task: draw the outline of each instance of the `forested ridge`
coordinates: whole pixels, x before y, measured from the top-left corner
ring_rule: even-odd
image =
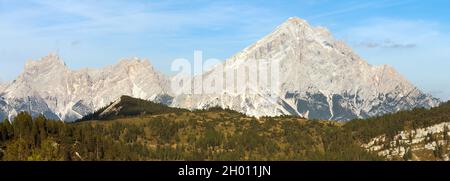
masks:
[[[121,96],[119,100],[121,100],[116,104],[111,102],[109,105],[102,108],[98,110],[93,113],[87,115],[77,121],[98,120],[109,120],[127,117],[130,117],[142,115],[154,115],[158,114],[171,113],[185,112],[189,111],[185,109],[169,107],[163,104],[130,97],[131,96]],[[112,107],[115,109],[107,111],[108,107]]]
[[[446,122],[450,122],[450,102],[446,102],[448,103],[443,103],[439,106],[431,109],[419,108],[407,111],[400,111],[396,113],[387,114],[382,116],[372,118],[364,119],[359,119],[348,122],[344,126],[346,130],[351,130],[353,134],[356,139],[361,140],[365,142],[372,138],[380,135],[385,134],[389,137],[393,136],[404,130],[412,130],[426,127],[435,125],[441,123]]]
[[[447,103],[431,110],[417,109],[365,120],[356,120],[345,123],[330,121],[314,121],[292,116],[253,118],[233,111],[216,108],[208,110],[167,112],[163,111],[157,114],[140,114],[133,116],[120,117],[101,121],[95,120],[72,123],[64,123],[60,121],[48,120],[42,116],[33,118],[26,113],[19,113],[11,123],[7,120],[0,123],[0,160],[155,160],[382,160],[384,159],[361,148],[361,144],[371,138],[382,134],[393,135],[401,130],[432,125],[437,123],[450,121],[450,105]]]

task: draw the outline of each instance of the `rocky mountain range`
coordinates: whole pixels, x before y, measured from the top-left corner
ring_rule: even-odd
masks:
[[[99,69],[70,70],[58,55],[51,54],[36,61],[28,61],[22,74],[12,82],[0,89],[0,118],[13,118],[18,112],[26,111],[34,115],[43,114],[48,118],[73,121],[108,105],[124,95],[157,102],[176,107],[192,109],[203,109],[214,107],[228,108],[253,116],[299,115],[306,118],[345,121],[357,118],[364,118],[419,107],[431,108],[440,104],[439,100],[425,94],[390,67],[386,65],[372,66],[358,56],[344,43],[334,39],[329,31],[321,27],[312,27],[304,20],[297,18],[290,18],[278,27],[273,32],[214,68],[192,78],[191,81],[200,80],[210,80],[224,72],[233,72],[251,62],[262,64],[276,63],[279,74],[277,82],[279,86],[276,92],[269,91],[257,81],[246,80],[242,86],[248,90],[238,93],[226,89],[206,94],[185,93],[179,94],[171,89],[171,81],[177,81],[176,76],[172,78],[161,74],[150,65],[149,61],[136,58],[121,60],[118,64]],[[207,89],[209,85],[206,83],[184,88],[191,89]],[[224,82],[225,88],[237,82]],[[264,69],[258,71],[268,71]]]
[[[70,121],[76,120],[105,106],[123,95],[128,95],[139,98],[156,101],[162,100],[167,92],[168,80],[161,74],[156,71],[147,61],[137,59],[121,60],[118,64],[101,69],[96,70],[92,69],[84,69],[76,71],[70,70],[61,59],[61,58],[53,53],[36,61],[30,61],[25,65],[25,69],[21,75],[4,89],[0,96],[0,109],[4,117],[11,118],[21,111],[25,111],[29,112],[33,115],[43,114],[49,118]]]
[[[174,106],[198,109],[214,106],[218,106],[235,110],[254,116],[299,115],[308,118],[318,119],[347,120],[355,118],[364,118],[416,107],[433,107],[439,104],[438,100],[422,92],[394,70],[393,68],[386,65],[378,66],[372,66],[355,54],[350,47],[341,41],[335,40],[327,29],[320,27],[312,27],[304,20],[297,18],[290,18],[271,33],[259,41],[233,56],[221,66],[195,78],[207,80],[212,76],[221,73],[225,68],[225,72],[232,72],[250,61],[256,61],[260,64],[276,62],[279,67],[279,80],[280,90],[274,95],[266,91],[265,87],[257,85],[251,81],[247,81],[244,87],[248,87],[251,91],[241,94],[224,91],[218,94],[197,94],[177,96],[174,101]],[[209,85],[193,87],[199,89]]]

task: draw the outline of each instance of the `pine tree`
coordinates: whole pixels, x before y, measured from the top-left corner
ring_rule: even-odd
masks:
[[[407,150],[403,157],[404,160],[407,161],[408,161],[412,160],[413,156],[411,147],[407,148]]]
[[[449,140],[449,135],[448,137],[449,130],[448,126],[444,126],[443,135],[445,141],[448,142]]]
[[[35,119],[34,123],[36,126],[38,130],[39,138],[40,141],[45,140],[47,137],[47,120],[43,115],[41,115],[36,118]]]
[[[13,138],[14,134],[14,129],[12,125],[9,120],[5,119],[6,120],[2,122],[3,125],[6,129],[7,135],[7,139],[9,139]]]
[[[7,137],[8,135],[7,129],[4,123],[6,120],[2,122],[0,122],[0,141],[5,141],[9,138]]]
[[[32,118],[29,114],[25,112],[20,112],[14,119],[13,125],[14,131],[14,133],[17,133],[19,137],[20,138],[24,138],[24,139],[28,137],[31,131],[32,125]]]

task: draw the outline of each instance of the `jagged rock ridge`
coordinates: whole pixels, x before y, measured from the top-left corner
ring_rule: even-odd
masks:
[[[355,54],[352,49],[340,41],[334,39],[327,29],[320,27],[312,27],[304,20],[297,18],[290,18],[271,33],[259,41],[233,56],[223,64],[224,69],[233,71],[251,61],[258,61],[258,63],[270,63],[275,60],[279,67],[279,80],[280,90],[277,95],[270,95],[266,92],[264,87],[260,87],[251,82],[247,82],[251,94],[235,94],[225,91],[221,93],[205,95],[187,94],[175,97],[174,106],[196,109],[218,106],[235,110],[254,116],[272,116],[292,114],[315,119],[349,120],[355,118],[364,118],[416,107],[433,107],[439,105],[439,100],[423,93],[399,74],[392,68],[386,65],[378,66],[372,66]],[[221,70],[221,66],[193,79],[207,79]],[[203,86],[195,86],[194,89],[199,89]]]
[[[21,111],[28,111],[34,115],[43,114],[50,118],[72,121],[97,110],[116,100],[123,95],[164,103],[176,107],[192,109],[205,109],[213,107],[227,108],[253,116],[297,115],[312,119],[328,119],[345,121],[355,118],[364,118],[416,107],[433,107],[439,105],[439,100],[423,93],[388,65],[373,66],[364,61],[342,42],[334,39],[329,31],[321,27],[312,27],[304,20],[297,18],[291,18],[259,41],[233,56],[222,65],[193,78],[195,79],[207,79],[220,72],[222,68],[232,71],[248,62],[255,61],[260,64],[275,62],[279,65],[279,91],[275,94],[252,82],[247,81],[245,85],[250,91],[238,94],[224,90],[213,94],[174,94],[170,87],[170,79],[155,70],[148,62],[137,59],[124,60],[115,65],[100,69],[84,69],[76,71],[68,69],[62,60],[56,55],[52,54],[37,61],[32,61],[26,64],[24,72],[15,80],[0,91],[0,118],[11,118]],[[192,89],[204,89],[207,83]]]
[[[140,60],[136,58],[129,60],[122,60],[118,64],[107,67],[103,69],[84,69],[76,71],[68,69],[60,57],[54,54],[51,54],[37,61],[31,61],[26,64],[24,72],[19,77],[6,87],[4,91],[0,95],[0,112],[4,113],[0,116],[11,118],[21,111],[25,111],[29,112],[33,115],[43,114],[48,118],[72,121],[80,118],[102,107],[107,105],[123,95],[127,95],[148,100],[158,100],[160,96],[169,94],[167,78],[155,70],[147,60]]]

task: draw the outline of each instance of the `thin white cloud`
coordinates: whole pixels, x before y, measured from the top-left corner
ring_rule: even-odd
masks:
[[[156,49],[167,49],[166,55],[183,49],[190,53],[187,47],[194,49],[206,47],[213,53],[228,51],[232,54],[241,49],[243,42],[250,44],[272,30],[275,25],[283,21],[282,13],[254,6],[247,6],[243,3],[208,1],[195,1],[198,6],[186,8],[189,2],[176,0],[160,1],[107,1],[103,0],[91,1],[43,0],[18,1],[22,6],[30,3],[32,7],[24,7],[6,11],[0,11],[0,51],[1,55],[0,68],[3,77],[10,81],[21,70],[25,60],[38,57],[60,48],[66,48],[64,58],[92,63],[92,59],[106,59],[116,61],[113,57],[121,55],[120,50],[128,56],[139,51],[133,51],[140,46]],[[344,27],[337,35],[352,45],[370,62],[393,64],[421,87],[429,87],[429,91],[450,89],[446,86],[437,86],[443,82],[449,82],[450,73],[442,72],[445,67],[449,67],[450,48],[448,44],[450,36],[442,30],[439,23],[426,21],[385,18],[378,18],[365,21],[353,26]],[[332,19],[336,16],[345,15],[378,8],[399,6],[412,2],[408,0],[388,0],[364,2],[358,1],[332,6],[329,11],[321,7],[329,0],[306,0],[305,4],[321,6],[316,14],[305,19],[313,21]],[[411,63],[426,70],[423,76],[413,73],[419,69],[407,70]],[[149,53],[144,55],[151,59],[157,55]],[[425,81],[438,77],[439,81]],[[445,91],[443,95],[450,95],[450,91]],[[149,47],[149,42],[156,45]],[[438,76],[432,74],[439,71]],[[431,65],[435,66],[436,72]]]
[[[367,48],[397,48],[405,46],[406,47],[414,47],[424,45],[446,37],[439,30],[439,24],[435,22],[431,22],[420,20],[408,20],[385,18],[377,18],[365,22],[359,25],[342,30],[339,34],[346,40],[354,45],[366,44],[367,43],[372,45]]]
[[[421,20],[410,20],[390,18],[375,18],[341,30],[338,34],[339,37],[350,44],[359,54],[372,64],[388,64],[393,66],[417,86],[426,92],[430,92],[435,96],[445,100],[450,96],[450,86],[445,82],[450,82],[450,72],[447,70],[450,65],[450,54],[448,50],[450,39],[450,35],[446,33],[446,27],[437,22]]]
[[[23,33],[31,34],[46,35],[56,33],[87,33],[91,34],[120,33],[131,33],[142,32],[158,34],[167,34],[170,32],[185,32],[191,28],[199,28],[215,30],[234,25],[239,29],[239,25],[250,26],[263,26],[258,18],[263,9],[236,4],[210,3],[191,9],[170,9],[173,4],[157,3],[158,4],[146,3],[132,3],[120,1],[86,1],[82,3],[75,1],[33,1],[38,4],[33,10],[27,9],[6,14],[2,14],[1,20],[6,23],[4,32],[15,28],[14,33],[18,29],[22,29]],[[32,22],[43,20],[57,23],[40,24],[36,25]],[[58,22],[58,16],[62,19],[78,19],[73,21],[64,21]],[[272,20],[267,17],[267,21]],[[169,9],[169,11],[163,9]]]
[[[191,8],[186,8],[186,2],[176,1],[137,1],[133,2],[117,1],[102,1],[28,0],[28,4],[24,3],[10,11],[0,11],[0,38],[2,42],[0,46],[0,52],[4,52],[0,61],[0,71],[7,75],[7,79],[12,79],[20,72],[24,62],[31,58],[35,59],[48,53],[60,50],[65,59],[73,59],[69,62],[82,61],[89,61],[84,59],[95,59],[102,57],[98,62],[115,61],[118,55],[125,56],[138,52],[136,49],[148,48],[150,53],[144,55],[152,58],[159,55],[151,54],[152,50],[165,47],[166,54],[171,51],[184,49],[205,47],[215,52],[224,52],[228,49],[230,55],[242,48],[242,42],[252,42],[269,32],[267,26],[282,21],[270,15],[270,10],[257,7],[253,7],[238,3],[216,2],[212,1],[201,3]],[[84,42],[79,44],[72,42]],[[76,44],[80,46],[72,46]]]
[[[386,40],[380,43],[381,42],[375,42],[364,40],[358,43],[355,43],[355,46],[365,48],[395,48],[393,49],[402,48],[400,49],[409,48],[416,48],[417,46],[416,44],[410,43],[404,44],[395,42],[389,39],[386,39]]]
[[[329,17],[332,16],[336,16],[351,13],[357,11],[379,8],[393,7],[407,4],[413,2],[410,0],[383,0],[379,1],[371,1],[367,2],[355,1],[348,3],[346,3],[342,4],[341,8],[335,8],[329,11],[322,13],[316,14],[312,16],[307,17],[307,19],[312,20]]]

